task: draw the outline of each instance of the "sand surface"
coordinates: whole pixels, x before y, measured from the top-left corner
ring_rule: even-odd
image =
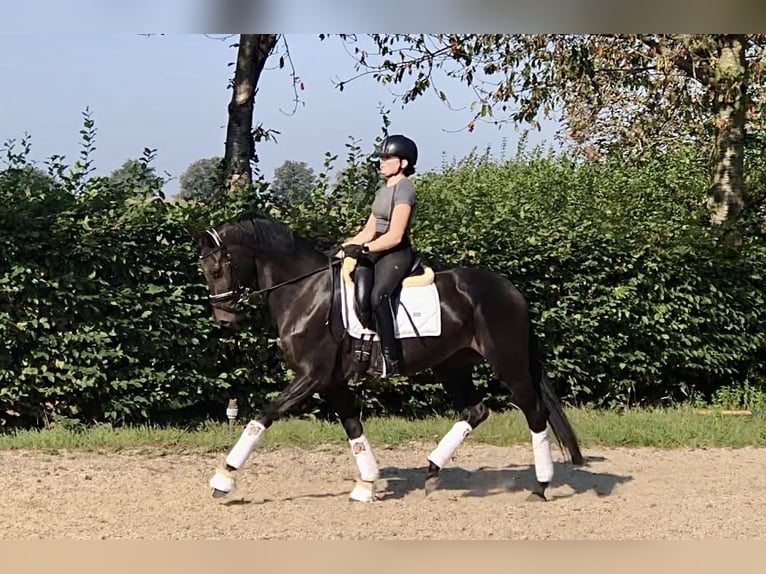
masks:
[[[290,449],[256,452],[238,474],[237,491],[227,499],[212,499],[207,482],[223,456],[149,453],[101,454],[78,452],[47,453],[18,451],[0,451],[0,539],[18,539],[544,539],[766,539],[766,511],[762,500],[766,485],[766,449],[734,449],[666,450],[597,447],[584,449],[589,465],[572,469],[555,449],[556,473],[547,503],[526,501],[534,481],[531,447],[495,447],[466,442],[443,474],[441,488],[426,498],[423,489],[425,460],[433,445],[421,444],[375,450],[383,475],[378,484],[378,501],[365,504],[347,500],[354,483],[355,469],[349,450],[339,446],[310,450]]]

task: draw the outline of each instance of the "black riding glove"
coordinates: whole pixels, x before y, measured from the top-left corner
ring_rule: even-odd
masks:
[[[361,255],[370,252],[366,246],[355,244],[349,244],[342,247],[345,256],[356,259]]]

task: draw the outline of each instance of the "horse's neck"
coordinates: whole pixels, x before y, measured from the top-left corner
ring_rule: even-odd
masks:
[[[293,280],[302,275],[322,267],[326,262],[319,257],[309,253],[310,254],[302,254],[286,256],[279,256],[275,255],[265,256],[262,254],[257,254],[256,259],[257,260],[256,267],[259,282],[262,289]]]
[[[262,288],[275,287],[268,299],[268,305],[272,316],[276,322],[280,337],[292,332],[296,321],[305,321],[319,313],[325,314],[327,310],[326,304],[312,304],[316,297],[326,298],[328,305],[331,299],[329,290],[324,294],[325,285],[329,285],[327,273],[328,261],[320,257],[305,257],[288,260],[272,260],[259,265],[258,273]],[[331,268],[334,274],[335,269]]]

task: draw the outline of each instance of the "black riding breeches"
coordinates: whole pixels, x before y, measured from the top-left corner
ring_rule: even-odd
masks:
[[[414,255],[409,244],[403,244],[384,252],[363,255],[358,258],[355,270],[355,289],[357,306],[362,324],[369,328],[372,317],[372,311],[383,301],[387,301],[400,286],[403,279],[408,275],[411,270]]]

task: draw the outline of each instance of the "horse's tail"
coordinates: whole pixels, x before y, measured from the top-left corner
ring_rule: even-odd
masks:
[[[571,424],[565,414],[558,398],[550,382],[544,373],[544,369],[532,334],[530,324],[530,339],[529,343],[530,355],[530,368],[533,382],[539,393],[544,405],[549,413],[548,419],[559,445],[567,449],[574,465],[581,465],[585,462],[581,452],[576,434]]]

